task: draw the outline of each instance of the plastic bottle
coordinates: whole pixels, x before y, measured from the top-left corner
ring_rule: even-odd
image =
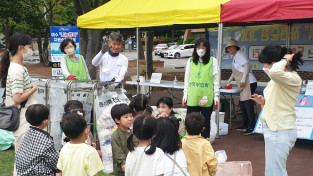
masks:
[[[173,84],[178,84],[178,80],[176,79],[176,75],[173,82]]]
[[[301,94],[305,94],[306,90],[306,81],[304,79],[302,85],[301,90]]]

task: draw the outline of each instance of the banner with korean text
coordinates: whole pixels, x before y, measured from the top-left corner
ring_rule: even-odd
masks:
[[[61,79],[63,78],[60,61],[65,55],[60,49],[60,45],[63,40],[67,38],[71,39],[76,43],[76,47],[75,54],[79,54],[79,31],[78,27],[74,26],[51,26],[50,28],[51,48],[51,53],[52,71],[52,75]]]
[[[233,56],[225,52],[226,42],[230,39],[236,39],[241,51],[245,52],[251,61],[251,68],[254,70],[262,70],[262,64],[258,62],[258,57],[264,47],[268,45],[286,45],[287,33],[288,25],[276,24],[278,25],[265,25],[255,26],[237,27],[227,28],[223,29],[223,37],[222,46],[223,50],[222,57],[222,69],[232,69],[232,60]],[[312,71],[313,63],[313,23],[307,23],[305,24],[293,24],[291,27],[290,44],[290,48],[295,52],[300,50],[303,54],[303,59],[305,60],[305,64],[298,71]],[[205,36],[210,40],[211,54],[215,57],[217,57],[218,35],[218,31],[209,29]]]

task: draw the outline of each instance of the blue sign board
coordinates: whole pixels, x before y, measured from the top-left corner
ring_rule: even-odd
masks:
[[[62,51],[61,53],[60,46],[61,42],[65,39],[68,38],[72,39],[76,44],[76,47],[75,54],[79,54],[79,31],[78,27],[74,26],[51,26],[50,28],[51,48],[51,52],[52,72],[52,76],[55,76],[62,77],[62,72],[60,66],[60,59],[64,57],[65,55]]]

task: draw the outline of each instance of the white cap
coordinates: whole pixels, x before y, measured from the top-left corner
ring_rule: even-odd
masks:
[[[227,41],[225,49],[225,52],[228,53],[226,48],[230,46],[235,46],[240,49],[239,45],[238,47],[238,43],[235,39],[231,39]]]

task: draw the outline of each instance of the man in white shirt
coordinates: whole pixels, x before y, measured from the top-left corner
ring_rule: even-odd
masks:
[[[102,50],[93,58],[92,63],[95,66],[100,66],[100,81],[105,82],[109,81],[110,82],[122,82],[127,72],[128,66],[128,59],[122,54],[120,52],[122,48],[122,42],[123,38],[122,35],[116,32],[113,32],[109,35],[108,44],[106,39],[105,38],[102,46]],[[109,49],[107,49],[107,46],[109,46]]]

